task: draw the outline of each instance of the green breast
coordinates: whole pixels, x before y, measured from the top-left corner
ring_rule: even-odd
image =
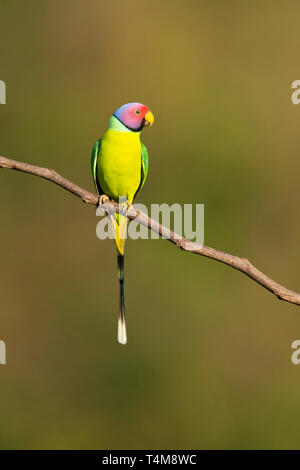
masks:
[[[119,197],[125,196],[131,203],[139,186],[141,178],[141,146],[139,133],[131,132],[122,132],[111,129],[109,129],[102,138],[97,167],[97,177],[104,193],[115,200],[119,200]]]

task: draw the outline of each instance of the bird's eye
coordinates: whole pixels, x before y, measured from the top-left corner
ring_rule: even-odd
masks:
[[[141,113],[141,111],[137,109],[136,111],[135,109],[135,114],[138,115],[142,114]]]

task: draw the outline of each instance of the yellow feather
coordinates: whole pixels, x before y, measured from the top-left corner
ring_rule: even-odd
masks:
[[[127,222],[127,217],[121,216],[118,214],[116,214],[114,224],[115,222],[115,228],[116,232],[115,237],[116,247],[119,254],[124,255],[125,242],[126,238]]]
[[[122,197],[126,197],[131,204],[135,194],[139,186],[141,177],[141,146],[139,133],[129,132],[122,132],[111,129],[108,129],[102,139],[97,168],[97,174],[101,187],[105,194],[117,201]]]

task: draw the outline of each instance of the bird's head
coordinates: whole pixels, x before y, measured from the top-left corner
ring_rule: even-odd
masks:
[[[154,121],[154,117],[152,113],[147,106],[139,103],[129,103],[121,106],[113,115],[116,118],[125,126],[131,131],[138,132],[142,131],[145,126],[151,126]]]

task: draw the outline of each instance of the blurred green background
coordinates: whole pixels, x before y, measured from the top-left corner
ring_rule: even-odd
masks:
[[[300,338],[300,307],[282,302],[242,274],[216,262],[180,251],[164,240],[140,240],[127,242],[126,279],[127,320],[129,342],[126,348],[116,343],[118,301],[115,252],[112,242],[97,240],[95,210],[53,184],[25,174],[0,170],[1,223],[0,338],[7,343],[7,365],[0,367],[0,447],[29,449],[150,448],[299,448],[300,418],[300,368],[291,363],[291,342]],[[7,83],[7,105],[0,105],[0,155],[52,168],[87,189],[94,190],[90,170],[90,152],[94,141],[104,133],[111,113],[123,103],[137,101],[147,104],[156,116],[155,126],[142,134],[150,155],[150,173],[138,203],[205,203],[205,244],[248,258],[261,270],[286,286],[299,292],[300,107],[291,103],[291,82],[299,78],[299,2],[174,1],[107,1],[94,0],[0,1],[0,78]]]

